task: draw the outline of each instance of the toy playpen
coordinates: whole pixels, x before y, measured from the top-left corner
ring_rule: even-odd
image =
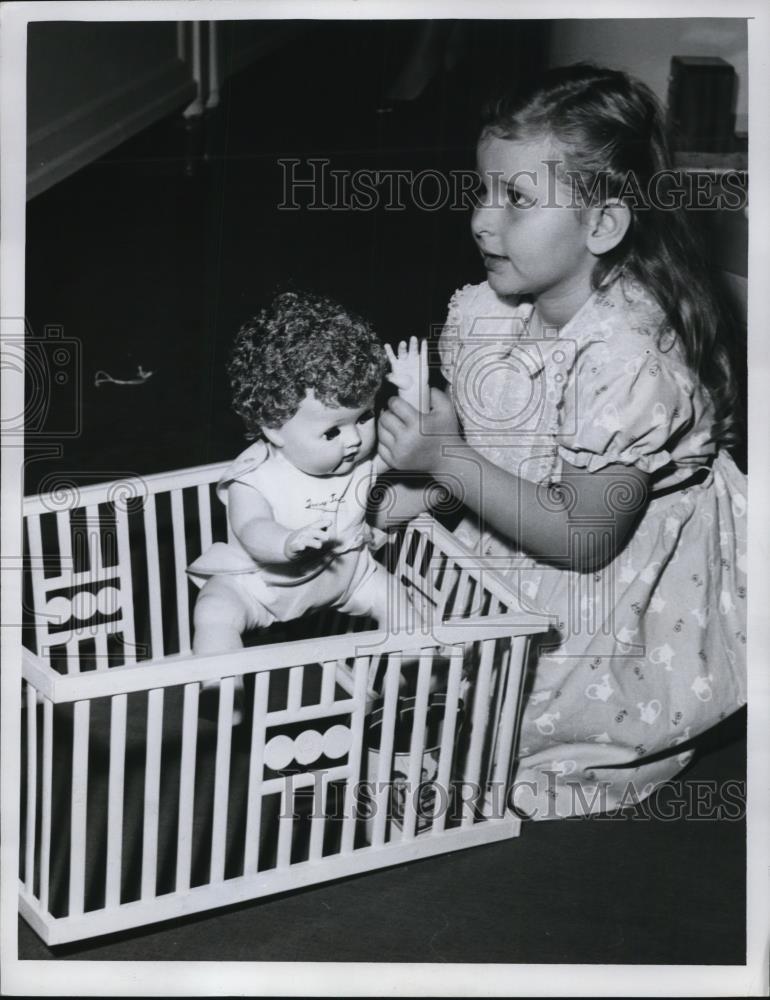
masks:
[[[289,642],[274,628],[237,653],[200,657],[191,655],[191,613],[197,591],[184,569],[210,542],[227,536],[226,520],[213,488],[224,466],[215,465],[139,479],[43,494],[25,499],[25,633],[23,661],[20,913],[49,945],[113,932],[519,834],[519,820],[506,809],[528,642],[548,627],[549,618],[522,603],[494,572],[480,569],[478,559],[429,516],[419,518],[382,550],[389,569],[436,613],[430,630],[389,634],[328,611],[292,624]],[[246,695],[243,722],[232,726],[236,693]],[[213,693],[215,710],[206,714],[200,695]]]

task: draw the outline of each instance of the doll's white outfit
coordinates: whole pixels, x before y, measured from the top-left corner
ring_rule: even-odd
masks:
[[[320,551],[310,550],[307,555],[287,563],[267,564],[258,562],[244,548],[230,529],[228,542],[216,542],[187,568],[192,579],[200,585],[213,576],[225,578],[241,599],[249,614],[248,628],[265,627],[276,621],[290,621],[315,608],[332,607],[353,615],[372,615],[381,621],[387,607],[390,576],[372,557],[372,550],[384,541],[384,534],[366,524],[365,515],[369,491],[380,470],[377,457],[359,463],[344,475],[319,477],[302,472],[284,458],[279,449],[260,441],[245,450],[227,469],[217,484],[217,495],[226,506],[229,486],[237,482],[250,488],[270,506],[274,519],[289,530],[305,527],[326,514],[333,519],[328,531],[329,543]]]
[[[595,573],[581,573],[542,564],[518,551],[508,539],[479,527],[469,516],[457,532],[484,564],[501,572],[535,607],[555,614],[559,622],[537,649],[526,688],[515,783],[516,806],[537,819],[608,810],[643,798],[683,768],[692,755],[679,747],[745,703],[746,691],[746,478],[713,440],[713,408],[706,391],[695,381],[676,338],[665,327],[659,305],[635,282],[617,278],[607,290],[595,292],[568,324],[551,337],[530,337],[531,305],[498,296],[486,282],[455,293],[439,345],[443,369],[468,445],[501,468],[543,486],[542,503],[549,504],[547,486],[560,480],[563,461],[599,476],[609,464],[633,466],[651,475],[651,497],[632,535],[610,563]],[[607,518],[594,526],[598,532],[611,530],[613,510],[638,503],[632,478],[618,488],[608,477]],[[576,520],[575,545],[587,527]]]

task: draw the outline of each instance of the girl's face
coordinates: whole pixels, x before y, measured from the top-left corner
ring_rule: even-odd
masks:
[[[490,286],[500,295],[530,295],[536,298],[541,315],[564,313],[565,322],[591,295],[590,279],[595,259],[587,246],[589,222],[571,203],[570,188],[557,179],[556,162],[559,156],[553,145],[543,140],[528,142],[483,136],[477,149],[478,167],[482,187],[478,204],[473,214],[472,231],[482,256]]]
[[[279,428],[263,428],[263,432],[289,462],[302,471],[314,476],[344,475],[360,462],[370,457],[374,447],[376,435],[373,398],[360,407],[352,408],[327,406],[316,398],[313,392],[309,390],[294,415]]]

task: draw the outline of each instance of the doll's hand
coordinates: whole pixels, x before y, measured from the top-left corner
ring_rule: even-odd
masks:
[[[458,443],[462,440],[452,400],[444,393],[434,388],[430,390],[430,411],[422,414],[400,397],[391,399],[388,408],[381,414],[378,427],[379,451],[385,461],[394,469],[432,474],[439,472],[445,443]]]
[[[411,336],[408,346],[404,340],[400,342],[397,356],[389,345],[385,345],[385,351],[392,371],[386,376],[388,380],[398,387],[400,397],[421,413],[428,412],[429,406],[427,341],[418,342],[416,337]]]
[[[287,558],[292,559],[299,556],[308,549],[321,549],[329,540],[328,530],[334,520],[327,514],[308,525],[290,532],[285,540],[284,549]]]

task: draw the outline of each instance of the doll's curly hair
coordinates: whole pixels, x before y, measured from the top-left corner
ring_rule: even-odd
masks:
[[[387,364],[385,353],[377,335],[370,324],[331,299],[304,291],[285,291],[276,295],[270,304],[243,325],[236,336],[227,370],[233,393],[233,409],[244,419],[247,440],[262,438],[261,427],[279,427],[296,413],[308,389],[326,406],[357,407],[362,405],[380,389]]]

